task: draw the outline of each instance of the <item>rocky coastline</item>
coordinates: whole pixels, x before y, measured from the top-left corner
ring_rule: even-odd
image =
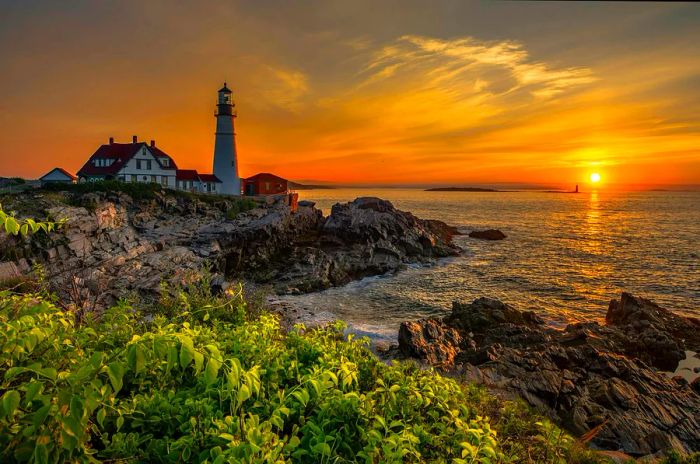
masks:
[[[415,263],[430,264],[461,252],[451,239],[460,232],[442,222],[421,219],[395,208],[390,202],[369,196],[334,206],[327,217],[311,202],[301,201],[294,213],[283,197],[257,198],[251,209],[238,213],[234,200],[157,190],[149,198],[135,198],[123,192],[74,193],[36,190],[20,196],[2,198],[5,209],[26,217],[47,217],[67,220],[53,235],[36,234],[28,237],[0,236],[0,280],[21,279],[40,267],[53,291],[76,306],[87,303],[99,310],[123,298],[158,299],[169,283],[184,285],[201,278],[203,269],[208,269],[218,289],[231,280],[242,279],[266,286],[276,294],[298,294],[344,285],[356,279],[395,272]],[[503,394],[523,398],[577,436],[586,438],[597,448],[623,452],[632,457],[651,456],[675,449],[685,452],[700,451],[700,381],[668,376],[689,353],[700,353],[700,320],[678,316],[649,301],[625,293],[609,305],[605,324],[571,324],[562,331],[547,326],[539,314],[519,310],[498,300],[480,298],[469,304],[455,301],[449,316],[402,323],[395,357],[415,360],[470,382],[477,382]],[[499,230],[476,231],[472,237],[496,241],[506,237]]]
[[[402,323],[399,334],[399,357],[419,360],[443,371],[486,386],[493,390],[520,397],[549,415],[575,435],[589,439],[593,446],[606,450],[621,451],[632,457],[661,454],[671,449],[687,452],[700,451],[700,378],[689,384],[682,376],[671,377],[665,372],[674,370],[687,352],[700,352],[700,320],[678,316],[650,301],[623,292],[620,299],[610,302],[605,325],[594,323],[570,324],[563,331],[547,327],[540,316],[532,312],[521,311],[496,299],[480,298],[468,304],[455,301],[449,316]]]
[[[88,193],[37,191],[3,199],[5,208],[20,216],[65,219],[65,223],[52,235],[38,234],[27,237],[3,236],[0,240],[0,280],[17,279],[32,272],[33,266],[40,264],[52,287],[61,297],[91,302],[98,307],[106,307],[123,297],[158,298],[164,282],[184,284],[198,277],[200,269],[209,268],[217,281],[243,279],[270,286],[276,294],[309,292],[347,283],[366,276],[394,272],[411,263],[429,263],[440,257],[455,255],[460,251],[450,240],[457,231],[439,221],[424,220],[395,209],[391,203],[377,198],[359,198],[352,202],[335,205],[327,218],[310,202],[299,202],[297,211],[291,211],[285,196],[253,198],[254,208],[236,215],[231,214],[237,200],[200,195],[185,195],[162,189],[154,191],[150,197],[136,199],[123,192],[94,192]]]

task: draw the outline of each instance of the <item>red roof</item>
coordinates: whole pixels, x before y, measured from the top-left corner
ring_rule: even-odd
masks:
[[[59,167],[56,167],[50,171],[40,178],[40,180],[56,171],[58,171],[73,180],[76,180],[77,178],[76,176],[70,173],[64,169]]]
[[[202,182],[213,182],[220,183],[223,182],[219,179],[213,174],[199,174],[199,177]]]
[[[283,182],[287,182],[287,180],[285,179],[270,173],[259,173],[255,175],[245,179],[243,181],[252,182],[265,179],[265,180],[272,181]]]
[[[199,175],[196,170],[184,170],[178,169],[176,172],[176,179],[179,180],[187,180],[198,181],[199,179]]]
[[[143,142],[137,143],[126,143],[128,144],[114,143],[101,145],[77,173],[79,176],[84,175],[106,175],[104,176],[116,175],[121,168],[145,145],[156,158],[163,169],[177,169],[175,162],[171,157],[158,148],[153,146],[149,146]],[[113,159],[115,160],[110,166],[96,167],[93,161],[95,159]],[[169,166],[163,166],[160,162],[160,158],[165,158],[169,159]]]
[[[163,163],[159,163],[163,169],[177,169],[177,166],[173,158],[155,146],[148,146],[148,148],[158,160],[160,162],[160,158],[167,158],[169,161],[168,166],[162,166]]]

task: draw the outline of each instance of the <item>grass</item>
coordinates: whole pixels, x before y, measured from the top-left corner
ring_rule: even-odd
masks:
[[[198,201],[218,208],[225,213],[228,219],[233,219],[243,212],[251,210],[258,205],[253,199],[247,198],[226,197],[209,194],[190,192],[165,188],[161,185],[156,183],[131,183],[109,180],[106,181],[89,182],[74,184],[48,184],[37,191],[51,193],[69,193],[73,197],[68,199],[56,195],[56,199],[64,203],[80,206],[85,206],[84,202],[75,203],[74,197],[90,193],[113,193],[118,192],[126,194],[136,201],[153,200],[163,196],[168,196],[185,199],[191,201]]]

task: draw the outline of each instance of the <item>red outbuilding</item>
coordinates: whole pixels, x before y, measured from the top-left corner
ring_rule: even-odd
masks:
[[[273,195],[288,194],[288,181],[285,179],[269,173],[260,173],[242,180],[244,194],[249,196],[260,195]]]

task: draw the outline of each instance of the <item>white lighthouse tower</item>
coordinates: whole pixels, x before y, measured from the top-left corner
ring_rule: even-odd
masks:
[[[234,119],[237,115],[234,109],[234,104],[232,98],[232,92],[224,82],[224,86],[218,92],[218,97],[217,110],[215,114],[217,122],[215,136],[215,142],[213,172],[216,177],[222,182],[221,193],[229,195],[241,195],[241,184],[238,172],[236,144],[235,143]]]

